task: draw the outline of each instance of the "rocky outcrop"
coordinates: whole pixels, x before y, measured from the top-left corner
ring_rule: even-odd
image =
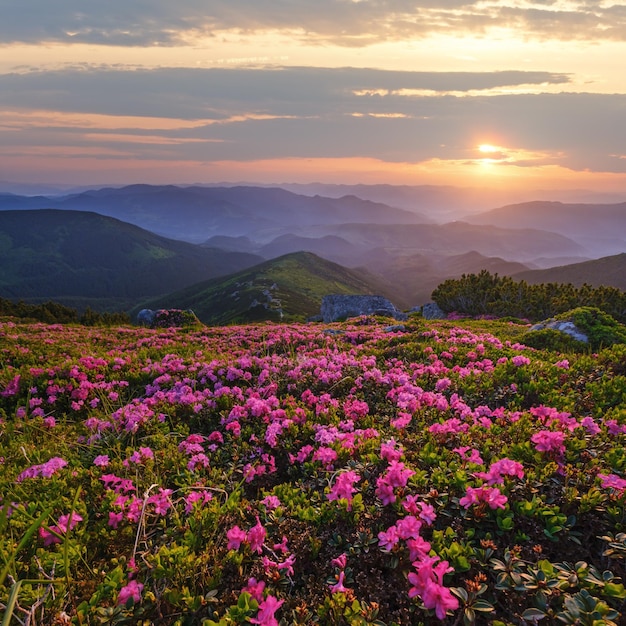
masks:
[[[364,315],[376,315],[392,317],[398,320],[407,320],[407,315],[399,310],[386,298],[382,296],[364,295],[346,295],[334,294],[323,297],[321,308],[321,315],[324,322],[327,323],[346,319],[352,317],[358,317]]]
[[[155,311],[150,309],[142,309],[137,316],[137,323],[152,328],[163,328],[191,326],[201,323],[195,314],[192,310],[168,309],[160,309]]]
[[[530,331],[537,331],[547,329],[558,331],[570,336],[576,340],[585,343],[589,343],[589,338],[587,334],[580,330],[572,320],[561,320],[551,319],[534,325],[530,329]]]

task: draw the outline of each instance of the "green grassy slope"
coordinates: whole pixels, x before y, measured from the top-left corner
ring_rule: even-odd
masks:
[[[37,300],[52,299],[72,305],[81,302],[97,310],[131,308],[139,299],[163,294],[208,278],[228,274],[257,263],[261,258],[250,254],[223,251],[165,238],[118,220],[90,212],[52,210],[0,211],[0,296],[11,299]]]
[[[291,320],[302,319],[319,314],[321,302],[324,295],[333,294],[378,294],[393,298],[384,285],[360,274],[307,252],[300,252],[285,255],[223,278],[212,279],[144,303],[148,309],[171,308],[192,309],[202,322],[213,324],[224,324],[266,320]]]

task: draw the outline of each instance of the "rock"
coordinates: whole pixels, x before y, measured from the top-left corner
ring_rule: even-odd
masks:
[[[137,316],[137,322],[141,325],[151,328],[165,328],[190,326],[201,323],[195,314],[192,310],[168,309],[161,309],[154,311],[150,309],[142,309]]]
[[[445,319],[446,315],[444,311],[434,302],[429,302],[420,307],[416,307],[415,311],[421,312],[423,318],[428,320],[437,319]]]
[[[589,337],[575,325],[573,321],[567,320],[559,320],[552,319],[533,325],[530,329],[530,331],[534,331],[546,329],[550,329],[558,331],[568,335],[578,341],[585,343],[589,343]]]
[[[324,322],[327,323],[346,319],[350,317],[358,317],[364,315],[376,315],[392,317],[398,320],[405,320],[409,317],[400,311],[386,298],[381,296],[365,295],[344,295],[334,294],[323,297],[321,308],[321,315]]]
[[[146,326],[151,327],[154,322],[156,314],[152,309],[141,309],[137,315],[137,323],[142,326]]]
[[[396,325],[391,325],[384,328],[384,332],[390,333],[393,332],[405,332],[406,328],[404,324],[398,324]]]

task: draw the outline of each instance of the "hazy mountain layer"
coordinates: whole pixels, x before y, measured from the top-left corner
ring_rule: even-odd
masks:
[[[558,202],[537,201],[505,206],[467,218],[467,222],[493,225],[505,228],[539,228],[560,233],[574,240],[584,246],[592,256],[600,257],[626,251],[626,202],[614,204],[569,204]]]
[[[513,275],[516,280],[524,280],[531,284],[550,283],[570,283],[578,287],[586,283],[595,287],[603,286],[612,286],[626,291],[626,253],[610,256],[590,261],[546,269],[524,271]]]
[[[192,187],[134,185],[121,188],[108,188],[59,197],[26,197],[7,194],[0,195],[0,209],[57,208],[61,209],[91,211],[123,220],[164,236],[201,244],[213,235],[247,235],[259,242],[266,242],[291,230],[319,224],[337,224],[347,222],[388,223],[417,223],[426,219],[411,212],[351,196],[336,198],[312,197],[300,195],[278,188],[250,187]]]

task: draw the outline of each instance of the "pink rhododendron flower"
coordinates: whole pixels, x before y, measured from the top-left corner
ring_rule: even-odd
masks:
[[[239,550],[242,543],[246,541],[247,534],[236,525],[228,530],[227,533],[228,542],[227,547],[230,550]]]
[[[400,539],[396,525],[389,527],[387,531],[382,531],[378,533],[379,545],[381,548],[387,551],[391,551],[399,541]]]
[[[343,499],[347,500],[347,510],[351,511],[352,496],[357,491],[354,487],[354,483],[360,481],[360,476],[355,471],[347,471],[338,475],[331,490],[327,495],[327,499],[332,501]]]
[[[122,521],[124,516],[124,512],[114,512],[110,511],[109,514],[108,525],[114,529],[117,529],[119,525]]]
[[[350,590],[344,586],[345,573],[342,569],[339,573],[337,577],[337,583],[330,586],[331,593],[346,593]]]
[[[535,444],[535,449],[540,452],[552,452],[561,455],[565,452],[564,439],[565,441],[565,434],[560,431],[552,431],[544,430],[536,433],[531,437],[531,441]]]
[[[257,624],[261,626],[280,626],[275,616],[275,612],[281,607],[285,600],[278,600],[273,595],[268,595],[263,601],[259,603],[259,612],[255,618],[248,618],[249,622],[253,624]]]
[[[347,555],[348,554],[344,553],[337,557],[331,560],[331,564],[336,567],[340,569],[345,569],[345,568],[347,564]]]
[[[118,597],[118,605],[125,605],[131,598],[134,603],[138,603],[141,599],[141,594],[145,585],[134,580],[131,580],[128,584],[121,588]]]
[[[399,538],[406,540],[406,539],[418,537],[422,524],[416,517],[409,515],[397,521],[396,524],[397,531]]]
[[[44,546],[47,546],[61,542],[61,539],[52,533],[54,533],[62,535],[68,532],[68,524],[69,526],[69,530],[73,530],[77,524],[83,520],[82,516],[75,512],[69,514],[61,515],[58,520],[56,525],[51,526],[49,530],[43,527],[39,527],[39,536],[44,540]]]
[[[626,479],[621,478],[614,474],[604,475],[606,474],[598,474],[598,478],[600,478],[602,487],[606,489],[613,489],[617,491],[621,496],[626,490]]]
[[[271,495],[267,495],[262,501],[261,499],[261,503],[265,506],[267,510],[273,510],[280,506],[281,506],[281,501],[277,496]]]
[[[64,467],[68,465],[67,461],[59,457],[54,457],[45,463],[38,465],[34,465],[20,473],[16,480],[20,482],[27,478],[34,478],[38,476],[48,478]]]
[[[185,508],[185,512],[188,514],[193,513],[194,505],[198,504],[198,506],[204,504],[212,499],[212,495],[209,491],[195,490],[190,493],[185,499],[186,504]]]
[[[500,484],[504,482],[504,477],[507,476],[516,477],[523,480],[524,474],[524,469],[522,464],[507,458],[503,458],[491,464],[488,472],[479,472],[474,475],[486,481],[488,485]]]
[[[482,502],[486,503],[492,509],[501,508],[499,509],[504,509],[507,502],[507,497],[500,492],[498,488],[484,487],[475,488],[467,486],[466,491],[466,495],[459,500],[460,505],[467,509],[471,506]]]
[[[246,592],[250,594],[256,601],[260,603],[263,599],[263,591],[265,587],[265,581],[259,581],[257,582],[256,578],[250,578],[246,586],[242,590],[242,592]]]
[[[439,557],[425,557],[412,563],[417,571],[408,573],[408,581],[412,585],[408,594],[410,598],[420,596],[426,609],[434,609],[438,619],[443,620],[448,610],[456,610],[459,606],[458,601],[443,584],[443,575],[453,570],[446,560],[434,565]]]
[[[264,528],[261,524],[257,517],[257,524],[247,532],[247,540],[250,545],[250,547],[253,552],[255,551],[260,554],[262,552],[262,548],[266,536],[266,532]]]

